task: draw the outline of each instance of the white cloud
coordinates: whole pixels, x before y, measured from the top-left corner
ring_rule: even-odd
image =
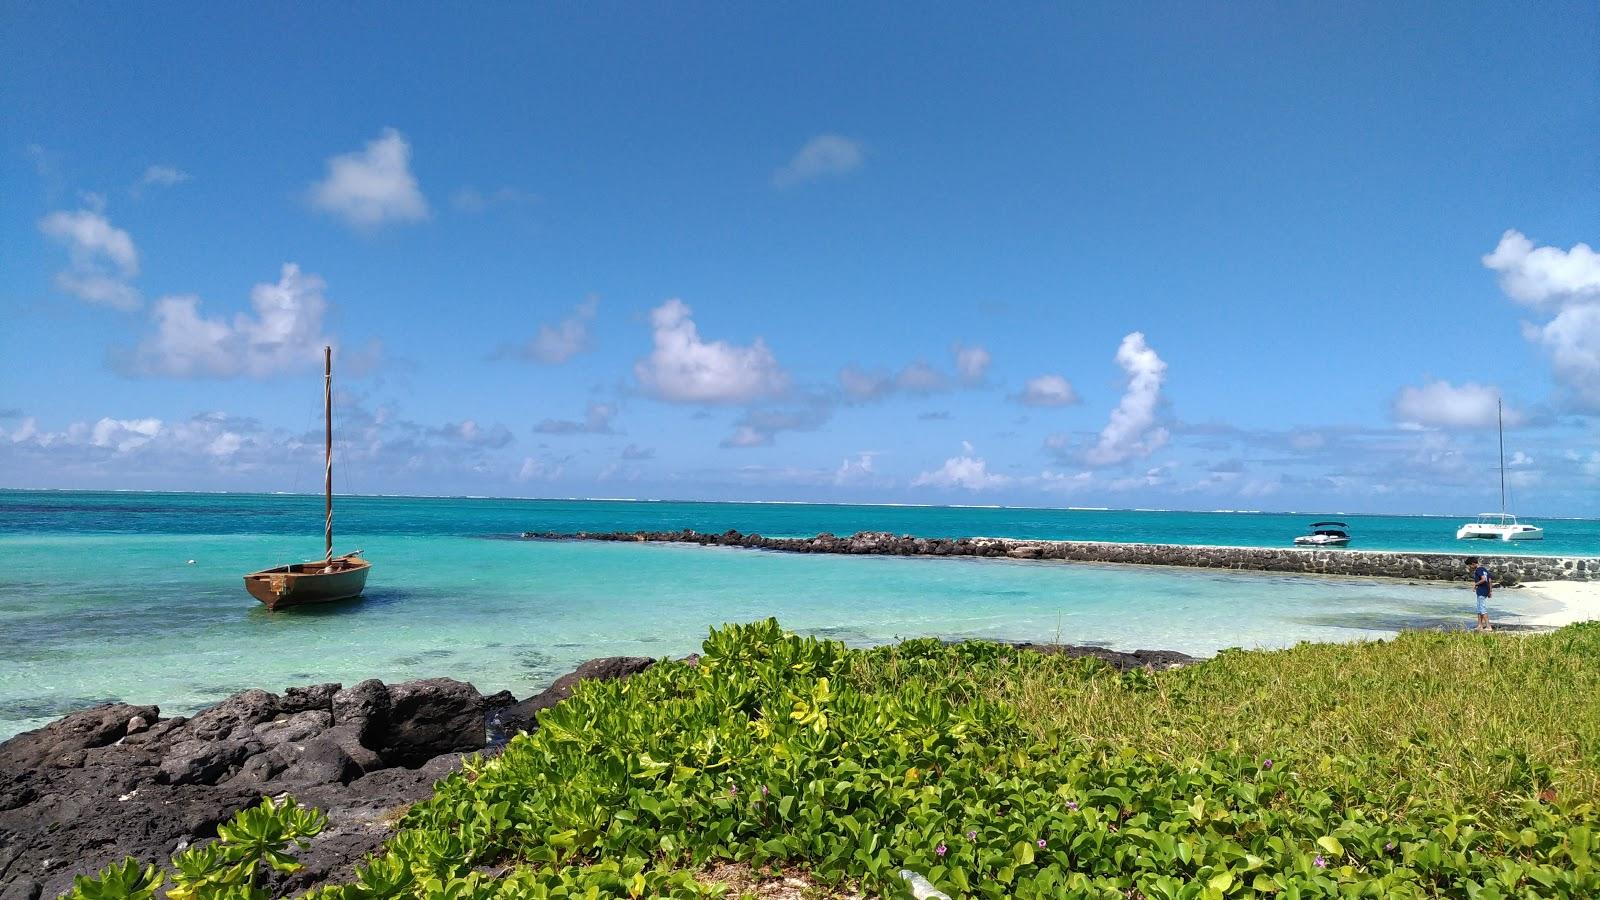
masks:
[[[1578,407],[1590,412],[1600,412],[1600,254],[1582,242],[1565,251],[1551,246],[1537,247],[1519,231],[1507,230],[1494,251],[1483,257],[1484,265],[1498,273],[1500,286],[1510,298],[1540,311],[1555,314],[1545,323],[1523,323],[1524,336],[1544,349],[1550,357],[1556,378],[1569,392]]]
[[[846,394],[858,399],[869,399],[878,397],[888,392],[892,386],[892,378],[887,373],[866,371],[851,363],[839,372],[839,383]]]
[[[1539,345],[1549,354],[1556,379],[1568,389],[1579,406],[1587,411],[1600,413],[1600,302],[1574,302],[1567,305],[1550,321],[1541,325],[1524,323],[1523,335]]]
[[[145,171],[140,181],[140,186],[173,186],[190,180],[191,176],[187,173],[173,166],[165,165],[151,165]]]
[[[369,142],[363,151],[334,156],[327,161],[328,176],[310,186],[310,200],[315,207],[335,215],[354,227],[371,228],[390,222],[412,222],[426,219],[429,214],[428,205],[410,168],[411,147],[402,134],[393,128],[386,128],[379,137]]]
[[[775,171],[773,178],[774,185],[783,188],[824,177],[841,176],[857,170],[863,165],[865,158],[864,146],[858,141],[835,134],[823,134],[812,138],[796,152],[789,162]]]
[[[118,452],[126,452],[146,444],[153,439],[161,432],[162,424],[161,419],[147,418],[130,420],[114,419],[106,417],[97,421],[92,428],[89,441],[93,446],[114,449]]]
[[[927,395],[941,392],[949,388],[947,376],[923,361],[914,361],[893,375],[884,370],[866,370],[854,364],[846,365],[840,372],[838,377],[841,389],[850,397],[857,400],[874,400],[883,398],[897,391],[917,395]]]
[[[944,390],[947,386],[946,376],[922,361],[916,361],[907,366],[896,375],[894,385],[897,389],[914,394],[930,394]]]
[[[129,233],[112,225],[101,211],[89,209],[81,209],[73,212],[55,211],[39,221],[41,233],[68,247],[70,267],[57,274],[55,281],[58,288],[88,302],[123,310],[136,309],[140,303],[140,293],[129,283],[139,272],[138,252]]]
[[[1501,287],[1512,298],[1536,308],[1549,304],[1564,306],[1575,299],[1600,300],[1600,254],[1583,242],[1566,251],[1548,246],[1535,248],[1530,239],[1514,229],[1505,232],[1495,250],[1483,257],[1483,264],[1498,273]]]
[[[559,478],[564,470],[564,466],[559,462],[537,459],[533,457],[525,457],[516,476],[517,481],[550,481]]]
[[[788,377],[762,339],[758,337],[748,348],[722,342],[701,340],[689,306],[674,297],[653,310],[651,315],[654,348],[650,356],[635,363],[635,374],[644,390],[662,400],[691,403],[741,403],[781,394],[788,388]]]
[[[1079,398],[1072,384],[1063,376],[1056,374],[1044,374],[1028,380],[1022,392],[1015,396],[1017,400],[1025,405],[1037,407],[1060,407],[1079,403]]]
[[[1147,456],[1167,443],[1169,435],[1168,430],[1156,424],[1161,388],[1165,378],[1166,364],[1147,344],[1142,332],[1132,332],[1123,338],[1116,355],[1117,364],[1127,373],[1128,381],[1119,405],[1113,412],[1108,423],[1100,433],[1097,443],[1085,452],[1085,461],[1094,466],[1114,465],[1134,458]]]
[[[135,348],[127,367],[136,374],[182,377],[216,376],[220,377],[245,376],[262,377],[313,366],[320,359],[322,346],[333,342],[320,331],[328,303],[323,295],[325,284],[318,276],[301,273],[297,264],[285,263],[277,284],[256,284],[250,295],[255,314],[238,313],[231,324],[220,318],[207,318],[200,313],[200,299],[194,295],[164,297],[156,302],[151,313],[157,328]]]
[[[968,347],[958,343],[952,349],[955,359],[956,370],[963,383],[970,385],[980,384],[984,379],[992,360],[990,352],[984,347],[976,345]]]
[[[1011,478],[1001,474],[988,472],[985,460],[974,455],[974,449],[970,443],[964,442],[962,455],[947,459],[939,469],[921,473],[912,482],[913,487],[928,486],[950,488],[961,488],[971,491],[977,491],[1005,486],[1011,482]]]
[[[563,363],[589,347],[589,324],[595,317],[599,301],[597,297],[591,296],[581,302],[565,317],[556,324],[541,324],[536,336],[517,352],[520,356],[548,364]]]
[[[617,412],[616,406],[609,404],[592,402],[587,405],[584,421],[545,419],[533,428],[536,433],[551,434],[613,434],[611,424]]]
[[[1497,421],[1496,405],[1500,395],[1498,387],[1468,382],[1458,386],[1443,380],[1435,380],[1420,386],[1406,386],[1398,392],[1393,402],[1393,415],[1401,423],[1427,427],[1456,428],[1494,428]],[[1505,413],[1505,422],[1510,425],[1520,424],[1524,418],[1519,412],[1509,409]]]
[[[837,485],[843,485],[854,484],[872,478],[874,474],[874,461],[876,454],[871,452],[858,453],[854,458],[844,458],[834,475],[833,482]]]
[[[787,408],[763,408],[747,410],[735,423],[735,431],[720,444],[724,447],[743,448],[773,445],[777,433],[788,431],[815,431],[830,419],[833,411],[833,404],[826,396],[816,395],[804,399],[803,405]]]

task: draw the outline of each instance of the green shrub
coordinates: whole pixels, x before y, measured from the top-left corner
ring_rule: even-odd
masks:
[[[997,645],[949,645],[923,640],[867,652],[787,634],[770,621],[712,631],[697,667],[667,661],[623,683],[584,684],[570,700],[543,714],[539,731],[516,738],[498,758],[474,761],[411,811],[385,855],[364,869],[357,884],[323,891],[323,898],[458,897],[702,896],[711,891],[686,875],[717,859],[801,864],[826,883],[859,880],[868,891],[898,897],[900,866],[920,871],[951,894],[986,897],[1462,897],[1587,896],[1600,891],[1592,853],[1596,814],[1591,803],[1526,795],[1491,809],[1434,801],[1406,802],[1389,780],[1353,781],[1332,761],[1214,750],[1190,757],[1124,745],[1115,749],[1070,728],[1039,729],[992,688],[1023,670],[1050,673],[1056,682],[1149,699],[1189,683],[1183,672],[1118,676],[1096,663],[1031,657]],[[1272,732],[1272,711],[1262,710],[1260,724]],[[1545,777],[1533,766],[1529,786]]]
[[[267,798],[258,806],[240,811],[231,821],[218,827],[218,840],[190,848],[172,858],[172,885],[165,894],[173,900],[264,900],[270,895],[258,885],[262,865],[288,874],[301,868],[289,849],[304,845],[324,828],[326,819],[320,812],[299,807],[291,797],[279,802]],[[117,897],[144,900],[154,897],[167,877],[152,865],[141,866],[130,858],[105,868],[96,877],[79,876],[68,896],[73,900],[110,900]]]
[[[408,813],[382,854],[361,867],[354,883],[318,890],[318,900],[719,896],[694,876],[713,860],[801,866],[822,884],[858,884],[871,895],[905,896],[899,868],[916,869],[952,896],[1185,900],[1242,897],[1598,897],[1595,696],[1600,626],[1523,638],[1410,634],[1390,643],[1298,648],[1280,653],[1231,653],[1185,670],[1120,675],[1098,661],[1039,656],[999,645],[915,641],[867,651],[789,634],[770,621],[712,630],[697,666],[666,661],[624,682],[586,683],[494,758],[474,758]],[[151,896],[151,872],[129,865],[103,874],[92,897]],[[287,828],[237,843],[271,865],[300,831]]]

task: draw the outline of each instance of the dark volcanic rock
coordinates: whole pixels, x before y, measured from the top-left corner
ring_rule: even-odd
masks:
[[[41,765],[47,765],[67,755],[110,744],[127,734],[130,721],[140,719],[147,723],[156,720],[160,709],[155,706],[137,706],[116,703],[100,705],[71,714],[40,729],[18,735],[0,745],[0,778]]]
[[[331,711],[337,724],[354,726],[363,742],[380,740],[381,733],[386,728],[391,701],[388,690],[384,684],[376,679],[368,679],[350,688],[337,691],[331,698]]]
[[[415,767],[443,754],[475,750],[484,747],[486,732],[482,697],[472,685],[447,678],[440,678],[406,683],[390,687],[391,708],[381,744],[374,748],[388,764]]]
[[[214,838],[217,825],[266,796],[289,793],[329,814],[330,828],[315,840],[307,859],[316,863],[295,884],[308,888],[324,877],[349,878],[357,861],[380,848],[403,808],[430,795],[434,781],[458,767],[463,753],[483,749],[486,734],[482,699],[472,685],[445,678],[389,686],[370,680],[345,691],[335,683],[288,689],[281,697],[258,689],[238,693],[190,718],[160,719],[158,707],[109,704],[82,711],[0,744],[0,897],[56,896],[70,889],[73,875],[91,873],[126,856],[163,864],[178,846]]]
[[[1184,666],[1200,661],[1195,658],[1179,652],[1162,650],[1138,650],[1128,653],[1092,646],[1019,643],[1012,645],[1021,650],[1048,655],[1062,655],[1071,658],[1094,657],[1107,663],[1119,671],[1145,668],[1161,670]]]
[[[536,714],[570,697],[577,684],[586,680],[619,680],[641,672],[653,665],[654,659],[643,657],[610,657],[590,660],[580,665],[574,672],[561,676],[546,690],[524,701],[492,712],[490,716],[491,729],[506,736],[522,731],[532,731],[537,727]]]

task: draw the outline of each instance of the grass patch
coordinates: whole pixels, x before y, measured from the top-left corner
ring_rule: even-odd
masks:
[[[1029,654],[998,654],[979,646],[930,653],[919,641],[854,656],[849,678],[864,690],[893,692],[912,682],[948,684],[952,703],[980,698],[1011,705],[1036,741],[1071,738],[1093,753],[1113,753],[1126,748],[1169,762],[1222,754],[1290,763],[1331,788],[1367,790],[1397,809],[1418,801],[1463,804],[1487,810],[1512,807],[1549,789],[1575,802],[1600,804],[1600,626],[1586,625],[1549,633],[1513,637],[1467,633],[1411,632],[1387,642],[1300,645],[1283,651],[1227,651],[1204,664],[1158,673],[1122,676],[1096,663]]]

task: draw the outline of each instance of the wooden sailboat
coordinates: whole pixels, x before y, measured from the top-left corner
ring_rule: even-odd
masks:
[[[243,577],[248,592],[271,610],[292,606],[347,599],[360,596],[372,564],[359,557],[360,550],[338,557],[333,556],[332,429],[331,404],[331,347],[325,347],[324,403],[325,407],[325,557],[319,561],[286,565],[255,572]]]

